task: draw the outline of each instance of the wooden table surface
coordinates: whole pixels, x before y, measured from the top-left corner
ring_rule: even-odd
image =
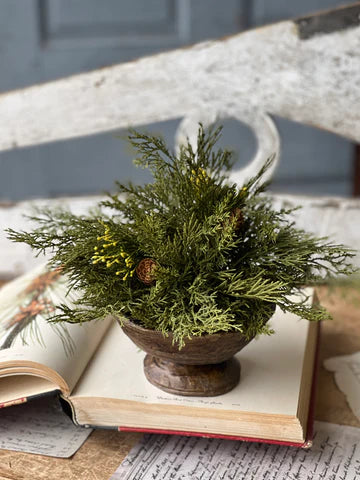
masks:
[[[84,444],[71,459],[61,459],[1,450],[0,455],[0,480],[44,479],[51,480],[63,479],[70,480],[107,480],[112,474],[136,442],[141,438],[141,434],[120,433],[110,430],[95,430]],[[350,410],[343,395],[335,384],[333,374],[325,370],[323,366],[323,360],[329,357],[353,353],[360,350],[360,293],[353,290],[345,289],[330,291],[323,288],[318,290],[321,303],[331,311],[334,319],[322,325],[322,333],[320,347],[320,358],[315,417],[319,420],[360,427],[360,423]]]

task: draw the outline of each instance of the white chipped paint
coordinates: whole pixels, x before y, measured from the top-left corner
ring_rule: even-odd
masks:
[[[196,117],[199,112],[216,112],[223,116],[252,110],[277,115],[306,124],[315,125],[355,140],[360,140],[359,104],[360,94],[360,27],[316,36],[308,40],[299,40],[296,25],[291,21],[286,21],[253,30],[219,41],[205,42],[194,46],[75,76],[54,82],[0,95],[0,115],[1,123],[0,150],[87,135],[132,126],[175,118]]]

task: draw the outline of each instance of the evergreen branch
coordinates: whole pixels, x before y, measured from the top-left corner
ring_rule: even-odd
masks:
[[[48,250],[52,255],[51,266],[61,266],[69,280],[69,288],[79,291],[79,297],[73,306],[61,305],[60,312],[50,320],[56,325],[60,322],[80,323],[111,316],[136,318],[143,326],[166,333],[173,332],[176,343],[183,345],[187,337],[225,331],[240,331],[249,339],[254,335],[273,333],[265,321],[272,315],[273,304],[309,320],[316,321],[330,317],[323,309],[293,300],[291,296],[305,285],[315,285],[339,276],[349,276],[356,270],[352,265],[353,251],[341,245],[337,245],[324,238],[318,238],[296,227],[291,219],[292,209],[275,210],[262,192],[267,188],[262,178],[274,161],[273,156],[242,189],[228,183],[227,177],[233,163],[232,152],[216,148],[222,128],[205,130],[200,124],[196,150],[189,143],[181,148],[179,156],[175,156],[160,138],[132,131],[129,140],[139,153],[135,164],[151,170],[153,182],[142,186],[117,183],[117,190],[100,203],[98,212],[84,216],[76,216],[64,210],[39,209],[30,219],[38,226],[30,232],[7,230],[12,241],[28,243],[38,255]],[[139,268],[145,260],[148,271]],[[110,209],[111,214],[102,213],[103,208]]]

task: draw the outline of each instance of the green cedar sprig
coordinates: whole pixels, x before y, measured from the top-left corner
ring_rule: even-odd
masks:
[[[300,292],[304,285],[315,285],[340,275],[347,276],[354,272],[351,262],[353,251],[341,245],[332,244],[326,238],[317,238],[296,227],[290,220],[292,210],[274,210],[269,199],[263,195],[262,177],[273,161],[269,159],[257,175],[241,188],[227,181],[232,164],[231,152],[216,147],[222,128],[206,131],[200,124],[196,153],[189,143],[176,155],[170,152],[162,139],[132,131],[129,140],[139,153],[135,164],[151,171],[154,182],[144,185],[116,183],[118,189],[99,205],[99,212],[83,216],[76,216],[65,210],[41,209],[30,218],[39,226],[31,232],[8,231],[10,240],[28,243],[38,254],[47,251],[52,254],[51,266],[61,266],[69,277],[70,287],[80,290],[80,297],[73,309],[62,304],[62,313],[52,320],[78,323],[104,317],[109,314],[130,317],[148,328],[172,333],[181,347],[188,336],[226,331],[239,331],[249,338],[260,333],[272,333],[265,320],[271,315],[273,304],[309,320],[329,319],[329,315],[322,307],[306,305],[290,296]],[[153,284],[145,284],[135,270],[142,259],[151,259],[156,265]],[[240,212],[238,219],[234,212]]]

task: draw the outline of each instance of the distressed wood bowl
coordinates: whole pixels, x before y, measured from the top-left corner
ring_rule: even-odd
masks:
[[[185,345],[181,350],[173,342],[173,337],[170,332],[166,337],[161,332],[144,328],[129,319],[122,319],[122,328],[125,334],[142,350],[147,353],[144,360],[144,373],[149,382],[160,389],[169,393],[185,396],[215,396],[223,394],[233,389],[238,383],[240,379],[240,362],[233,356],[245,347],[252,339],[247,339],[239,332],[224,332],[201,336],[194,336],[186,340]]]

